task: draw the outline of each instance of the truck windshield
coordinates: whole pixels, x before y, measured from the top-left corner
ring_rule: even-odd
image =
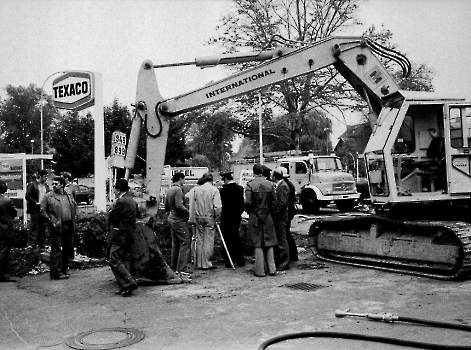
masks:
[[[317,171],[336,171],[341,170],[339,163],[340,161],[335,157],[322,157],[324,158],[319,158],[315,160],[315,164]]]

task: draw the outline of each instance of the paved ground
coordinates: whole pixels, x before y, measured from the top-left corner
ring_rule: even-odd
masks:
[[[471,324],[471,281],[446,282],[313,261],[309,252],[301,249],[300,260],[291,270],[273,277],[258,278],[252,275],[252,264],[232,270],[219,265],[218,269],[208,272],[195,271],[192,283],[179,285],[141,286],[133,297],[125,298],[113,295],[116,285],[109,267],[103,267],[73,272],[68,281],[50,281],[48,275],[27,276],[12,284],[0,284],[0,350],[30,349],[69,349],[65,340],[81,333],[106,328],[133,328],[143,332],[146,338],[124,349],[160,349],[164,350],[195,349],[223,349],[234,350],[257,349],[263,341],[282,334],[310,331],[329,331],[398,337],[441,344],[471,345],[471,333],[435,329],[395,323],[389,324],[356,318],[336,318],[334,314],[336,308],[361,313],[373,313],[387,311],[402,316],[467,324]],[[399,349],[395,346],[336,339],[305,339],[289,341],[268,348],[276,349]],[[83,339],[86,343],[99,345],[124,340],[125,334],[114,331],[91,333]],[[303,282],[320,286],[312,291],[294,290],[283,285]],[[296,229],[307,232],[306,227],[294,224]]]

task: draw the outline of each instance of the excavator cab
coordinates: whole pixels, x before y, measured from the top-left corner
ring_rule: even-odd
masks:
[[[456,201],[458,199],[469,199],[471,195],[471,123],[470,125],[471,109],[462,99],[449,99],[439,98],[431,93],[399,91],[384,98],[384,107],[378,119],[369,142],[364,152],[372,202],[378,204],[388,206],[398,206],[402,204],[419,204]]]

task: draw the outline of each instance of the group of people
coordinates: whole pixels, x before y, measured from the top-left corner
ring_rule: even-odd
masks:
[[[213,184],[213,176],[209,173],[205,173],[199,181],[199,184],[191,189],[188,193],[184,194],[183,190],[183,186],[185,182],[185,175],[182,173],[175,173],[172,178],[172,185],[166,195],[165,208],[168,213],[168,221],[171,228],[172,246],[170,267],[178,274],[183,275],[189,274],[192,271],[188,265],[192,234],[190,236],[190,231],[194,232],[195,240],[195,246],[192,252],[195,265],[198,269],[204,270],[208,270],[216,268],[211,261],[214,249],[214,242],[220,219],[222,206],[220,192]]]
[[[247,239],[247,243],[255,248],[255,260],[254,275],[260,277],[268,275],[273,276],[279,271],[289,270],[291,261],[298,261],[297,248],[290,230],[290,223],[296,212],[295,201],[295,191],[294,186],[289,180],[289,176],[285,167],[279,167],[274,170],[271,179],[267,168],[260,164],[254,164],[253,169],[254,178],[247,183],[245,191],[245,210],[249,215]]]
[[[255,252],[254,275],[261,277],[289,269],[291,262],[298,259],[296,245],[290,231],[290,223],[296,211],[294,186],[289,180],[286,168],[276,168],[270,178],[271,170],[260,164],[254,164],[253,169],[254,178],[243,187],[234,181],[232,172],[220,172],[223,184],[219,190],[214,184],[212,174],[206,172],[193,188],[185,195],[183,188],[186,176],[182,173],[175,173],[172,178],[172,185],[166,194],[165,205],[171,230],[172,244],[170,267],[179,277],[188,278],[192,270],[188,263],[193,260],[195,267],[201,270],[217,269],[212,260],[216,234],[220,233],[225,244],[223,259],[226,267],[245,266],[244,245],[239,230],[244,210],[249,215],[246,245],[253,247]],[[50,279],[55,280],[69,279],[69,261],[74,258],[73,244],[76,212],[75,189],[71,184],[72,176],[66,172],[53,178],[51,191],[47,183],[47,171],[40,169],[36,179],[29,183],[26,191],[27,209],[30,216],[28,247],[33,248],[45,246],[45,227],[49,226],[50,260]],[[114,186],[116,201],[110,209],[108,219],[110,227],[108,254],[108,262],[120,287],[115,294],[129,297],[138,286],[126,266],[126,259],[139,212],[137,204],[132,197],[127,180],[118,178]],[[18,213],[11,200],[5,196],[7,185],[0,182],[0,282],[11,281],[7,275],[9,255],[13,240],[12,222]]]
[[[294,186],[289,180],[286,167],[275,168],[272,180],[269,173],[264,175],[264,168],[260,163],[253,166],[254,179],[248,182],[245,189],[234,181],[232,172],[221,172],[220,176],[224,183],[219,191],[213,183],[213,175],[206,172],[197,183],[188,193],[184,194],[183,187],[186,176],[182,173],[174,173],[172,180],[172,185],[166,195],[165,208],[169,214],[168,219],[171,228],[172,246],[170,267],[181,275],[192,273],[188,261],[193,260],[196,268],[200,270],[208,270],[217,268],[211,260],[213,255],[215,237],[218,230],[221,234],[226,248],[223,253],[225,267],[245,266],[244,247],[239,230],[244,210],[249,216],[246,244],[255,248],[255,265],[254,272],[255,276],[275,275],[277,271],[289,270],[291,261],[298,261],[296,244],[290,232],[290,223],[296,211]],[[194,255],[189,259],[190,251]],[[194,245],[192,250],[192,236]]]
[[[64,172],[52,179],[52,191],[47,182],[49,173],[45,170],[40,170],[32,181],[28,183],[26,192],[27,212],[30,216],[28,231],[27,247],[31,249],[44,248],[46,241],[46,228],[48,228],[50,249],[50,280],[64,280],[69,278],[69,262],[74,259],[73,241],[75,229],[76,207],[76,193],[70,173]],[[130,244],[129,240],[136,227],[136,218],[138,214],[137,204],[133,199],[126,179],[118,179],[114,185],[114,189],[117,200],[109,213],[110,234],[108,240],[108,262],[118,282],[119,290],[115,293],[124,296],[129,296],[137,287],[136,282],[131,275],[125,265]],[[0,282],[15,282],[8,276],[8,266],[10,254],[14,239],[13,222],[17,215],[17,211],[12,200],[5,195],[8,188],[6,182],[0,182]]]
[[[74,236],[76,211],[75,192],[74,188],[70,185],[72,178],[71,174],[67,172],[53,178],[52,191],[47,183],[48,175],[47,170],[40,170],[35,178],[28,184],[25,196],[27,203],[27,211],[30,215],[27,243],[27,248],[44,248],[46,240],[46,226],[49,226],[50,260],[50,280],[60,280],[69,278],[69,260],[74,258],[73,242]],[[5,195],[8,189],[6,182],[0,182],[0,282],[15,282],[8,275],[8,265],[10,254],[14,239],[13,222],[17,215],[17,211],[12,200]]]

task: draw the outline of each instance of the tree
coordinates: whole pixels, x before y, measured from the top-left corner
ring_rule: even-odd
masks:
[[[57,173],[64,171],[68,171],[77,177],[82,177],[94,173],[94,148],[90,146],[94,144],[94,122],[91,114],[87,113],[85,117],[81,117],[78,112],[73,112],[69,111],[55,123],[51,137],[51,145],[55,150],[53,159],[56,163],[53,170]]]
[[[211,162],[206,155],[196,154],[190,161],[190,166],[197,167],[206,167],[210,168],[211,166]]]
[[[214,112],[207,110],[196,117],[188,131],[188,147],[194,157],[198,154],[204,154],[210,160],[210,170],[221,170],[224,162],[228,160],[231,150],[231,144],[234,139],[235,134],[231,127],[231,125],[237,122],[229,111],[218,111]]]
[[[175,117],[171,119],[169,129],[169,133],[167,142],[167,146],[165,158],[165,164],[172,166],[177,166],[185,164],[185,160],[192,157],[190,150],[186,146],[186,136],[192,124],[192,120],[197,116],[193,113],[187,113],[187,114]]]
[[[56,163],[54,169],[58,173],[62,171],[68,171],[78,177],[85,176],[94,172],[94,122],[92,113],[88,111],[84,116],[78,112],[72,112],[68,111],[64,116],[58,118],[54,125],[52,133],[51,145],[55,151],[54,159]],[[105,155],[108,156],[111,154],[111,137],[114,131],[120,131],[129,136],[131,128],[132,119],[127,106],[121,105],[116,98],[110,106],[104,106],[104,133]],[[139,152],[143,148],[145,137],[141,135]],[[141,170],[138,164],[134,170],[138,172]]]
[[[32,142],[35,146],[34,153],[40,153],[41,135],[41,114],[40,109],[41,93],[41,89],[32,84],[27,87],[7,85],[6,90],[8,97],[1,101],[0,106],[0,153],[31,153]],[[43,117],[43,130],[44,153],[48,153],[47,148],[48,142],[50,138],[50,124],[58,117],[59,113],[53,104],[50,96],[44,94]]]
[[[209,43],[222,45],[225,51],[230,53],[239,51],[241,47],[249,47],[256,51],[280,45],[272,39],[277,36],[285,41],[281,45],[294,48],[303,46],[308,43],[315,42],[332,35],[342,27],[355,23],[352,15],[357,8],[358,0],[340,0],[336,1],[328,0],[318,1],[304,0],[234,0],[235,9],[223,17],[217,29],[219,35],[210,39]],[[300,146],[301,132],[304,121],[312,110],[323,111],[327,114],[332,114],[332,108],[340,110],[344,107],[336,102],[343,100],[338,98],[340,92],[343,98],[350,98],[354,94],[353,89],[343,87],[338,81],[337,72],[332,68],[327,68],[304,76],[286,81],[277,86],[272,86],[270,92],[264,97],[270,102],[264,106],[277,109],[279,113],[289,115],[292,121],[290,125],[290,133],[292,142],[298,150]],[[243,109],[248,110],[255,105],[256,101],[253,94],[240,98],[245,102],[239,112],[244,115]],[[236,66],[237,69],[245,69],[252,64],[248,63]]]
[[[234,9],[222,17],[217,29],[218,34],[209,40],[209,44],[222,46],[225,53],[234,53],[248,47],[255,51],[271,48],[281,45],[294,48],[298,48],[339,33],[343,30],[358,24],[353,17],[358,7],[359,0],[234,0]],[[296,149],[300,148],[301,136],[305,119],[315,115],[312,111],[323,113],[331,118],[339,119],[342,123],[347,124],[345,112],[364,112],[366,107],[365,103],[356,92],[333,67],[327,67],[312,73],[283,82],[278,86],[272,86],[270,92],[264,94],[264,108],[277,111],[277,115],[288,115],[290,119],[289,134]],[[237,99],[239,107],[237,113],[244,118],[249,119],[254,116],[257,101],[256,94],[252,93]],[[377,39],[381,44],[388,43],[393,35],[387,30],[376,31],[375,26],[366,31],[365,36]],[[237,64],[233,68],[241,71],[254,64],[252,63]],[[385,61],[386,66],[389,67],[389,62]]]

